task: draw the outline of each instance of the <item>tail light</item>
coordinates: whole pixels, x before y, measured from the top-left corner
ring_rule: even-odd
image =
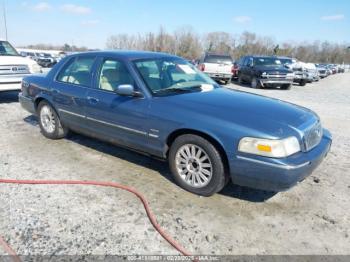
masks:
[[[236,69],[234,65],[233,65],[231,69],[231,71],[234,75],[235,72],[235,68]]]
[[[201,71],[205,71],[205,64],[200,64],[199,69]]]

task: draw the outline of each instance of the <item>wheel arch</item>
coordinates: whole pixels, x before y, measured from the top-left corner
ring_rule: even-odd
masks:
[[[166,146],[167,146],[165,154],[166,158],[168,158],[169,150],[172,144],[175,140],[178,137],[182,135],[188,135],[186,134],[196,135],[201,137],[207,140],[211,143],[212,143],[214,147],[218,150],[222,158],[227,175],[229,175],[230,169],[227,155],[222,144],[220,143],[218,139],[211,135],[205,132],[196,130],[194,129],[187,128],[184,128],[173,131],[171,134],[170,133],[166,140]]]
[[[37,110],[40,103],[40,102],[44,101],[51,105],[52,107],[56,112],[57,114],[57,111],[50,100],[50,99],[44,96],[37,96],[34,100],[34,106],[35,110]]]

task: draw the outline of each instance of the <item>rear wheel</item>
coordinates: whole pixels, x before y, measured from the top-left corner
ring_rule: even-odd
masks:
[[[226,184],[228,180],[226,176],[224,164],[221,156],[217,149],[208,141],[200,136],[188,134],[189,135],[183,135],[175,139],[175,140],[171,146],[169,154],[169,165],[175,180],[177,184],[186,190],[199,195],[210,196],[220,191]]]
[[[58,139],[62,138],[66,136],[68,132],[68,129],[62,126],[61,122],[56,112],[53,108],[48,102],[44,101],[43,101],[39,103],[38,110],[37,109],[39,120],[39,124],[42,134],[46,137],[50,139]]]

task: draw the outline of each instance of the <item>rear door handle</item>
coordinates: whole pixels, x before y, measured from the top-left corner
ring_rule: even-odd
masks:
[[[99,101],[99,99],[92,97],[87,97],[88,102],[91,104],[97,104]]]

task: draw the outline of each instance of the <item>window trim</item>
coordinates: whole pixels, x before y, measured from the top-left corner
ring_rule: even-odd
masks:
[[[109,93],[118,94],[114,91],[108,90],[100,88],[100,77],[104,63],[108,60],[110,60],[118,62],[124,65],[126,69],[132,78],[134,82],[134,89],[139,89],[135,78],[129,69],[126,62],[121,59],[112,57],[100,57],[99,60],[98,65],[97,72],[94,78],[94,82],[92,87],[91,88],[95,90],[97,90],[104,91]],[[138,90],[141,91],[143,90]]]
[[[75,56],[70,58],[60,67],[55,76],[54,81],[62,84],[66,84],[75,86],[80,87],[89,88],[93,88],[93,84],[94,74],[93,70],[94,66],[95,65],[97,60],[97,56],[95,55],[81,55],[79,56]],[[92,65],[90,75],[91,73],[90,85],[91,86],[89,86],[78,84],[67,82],[61,81],[57,79],[62,71],[63,70],[67,69],[68,67],[66,68],[67,64],[69,66],[71,62],[71,60],[73,64],[76,60],[80,59],[78,58],[91,58],[93,59],[93,63]]]

